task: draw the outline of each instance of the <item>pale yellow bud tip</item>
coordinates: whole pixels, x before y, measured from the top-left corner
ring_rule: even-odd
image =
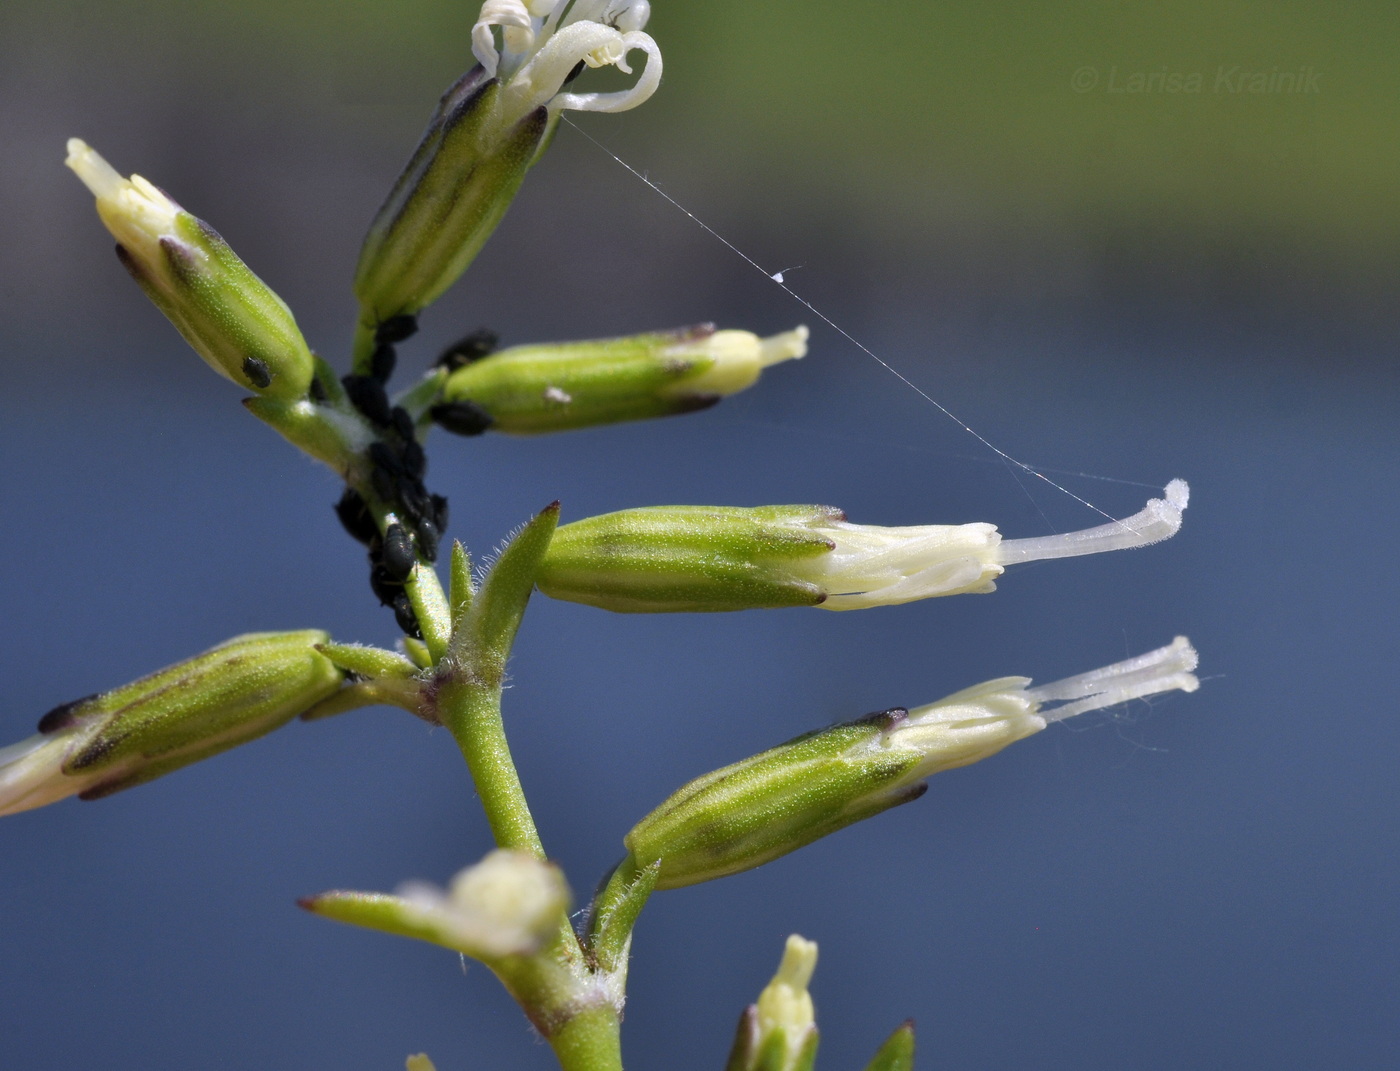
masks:
[[[84,183],[97,198],[111,198],[117,196],[128,182],[99,154],[79,138],[70,138],[67,143],[67,157],[65,163]]]
[[[406,1071],[436,1071],[435,1065],[426,1054],[418,1054],[407,1057],[405,1067]]]
[[[765,368],[790,359],[800,359],[807,354],[807,343],[810,332],[804,324],[789,331],[764,338],[760,340],[761,353],[759,359],[760,365]]]
[[[772,980],[759,996],[757,1003],[760,1032],[765,1035],[779,1027],[786,1032],[789,1046],[794,1051],[799,1047],[805,1034],[814,1024],[815,1014],[812,1000],[807,990],[817,962],[818,945],[795,934],[788,938],[781,963]]]

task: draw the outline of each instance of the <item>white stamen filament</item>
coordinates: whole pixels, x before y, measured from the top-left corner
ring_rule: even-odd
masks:
[[[1189,488],[1185,480],[1175,479],[1166,486],[1163,499],[1151,499],[1142,510],[1132,516],[1092,528],[1063,534],[1001,541],[994,559],[1002,565],[1096,553],[1145,546],[1171,537],[1181,528],[1182,514],[1189,501]]]
[[[862,754],[892,750],[917,753],[917,761],[899,782],[906,786],[941,771],[980,761],[1014,742],[1043,730],[1049,724],[1094,710],[1174,690],[1194,692],[1200,683],[1192,672],[1197,666],[1198,656],[1185,637],[1178,637],[1170,645],[1124,661],[1039,687],[1029,687],[1031,681],[1024,677],[1009,677],[988,681],[912,711],[884,734],[852,750]],[[1061,703],[1046,710],[1045,703]]]
[[[1041,707],[1039,714],[1047,722],[1061,721],[1079,714],[1171,690],[1194,692],[1200,685],[1193,671],[1198,666],[1198,655],[1187,639],[1179,636],[1170,645],[1115,664],[1027,690],[1029,697]],[[1043,704],[1062,700],[1067,701],[1048,710],[1043,709]]]

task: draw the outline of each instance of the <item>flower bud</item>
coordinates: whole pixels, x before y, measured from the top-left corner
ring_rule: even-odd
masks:
[[[837,511],[822,507],[795,506],[754,508],[706,507],[653,507],[622,511],[578,521],[557,529],[535,582],[549,597],[585,603],[620,612],[719,611],[764,607],[819,605],[827,595],[821,586],[799,575],[803,565],[831,552],[834,544],[821,528],[843,516]]]
[[[1055,722],[1089,711],[1172,690],[1195,691],[1197,655],[1184,637],[1178,637],[1171,645],[1126,661],[1034,689],[1027,678],[1011,677],[990,681],[914,710],[896,708],[802,736],[780,746],[692,781],[635,826],[624,841],[638,867],[661,863],[657,889],[681,887],[753,868],[853,823],[922,795],[928,775],[977,762]]]
[[[1170,482],[1162,499],[1154,499],[1133,516],[1083,531],[1004,541],[993,525],[984,523],[890,528],[851,524],[838,508],[809,506],[745,508],[703,507],[652,507],[621,511],[564,525],[556,532],[537,585],[548,596],[620,612],[678,612],[816,605],[833,610],[861,609],[951,594],[991,592],[1006,565],[1148,545],[1176,534],[1189,496],[1184,480]]]
[[[270,732],[334,693],[343,684],[343,674],[314,647],[330,639],[323,631],[247,634],[230,640],[206,652],[120,688],[60,706],[41,718],[36,737],[0,750],[0,815],[21,812],[74,794],[92,800],[147,781]]]
[[[301,907],[335,920],[429,941],[488,962],[538,952],[559,929],[570,900],[569,888],[558,868],[525,852],[496,849],[479,863],[458,873],[446,890],[420,881],[403,885],[397,895],[334,891],[301,901]]]
[[[759,1036],[758,1051],[781,1047],[783,1056],[776,1062],[764,1065],[787,1071],[810,1065],[814,1059],[817,1039],[814,1007],[808,989],[817,961],[818,951],[817,944],[794,934],[789,936],[780,965],[774,977],[761,993],[756,1004]]]
[[[445,94],[423,138],[371,226],[361,254],[354,287],[362,309],[354,349],[357,368],[369,361],[380,325],[396,317],[412,317],[442,294],[465,270],[505,214],[528,170],[547,144],[563,110],[624,111],[646,101],[660,82],[662,66],[659,48],[642,29],[650,13],[646,0],[485,0],[472,33],[472,50],[479,63]],[[561,92],[581,68],[614,66],[630,75],[629,54],[645,52],[647,63],[631,89],[601,93]]]
[[[118,257],[147,295],[213,369],[239,385],[276,400],[293,401],[306,395],[312,379],[315,362],[286,304],[244,264],[214,230],[175,204],[165,193],[138,175],[126,180],[90,147],[77,138],[69,140],[67,164],[96,196],[98,215],[118,241]]]
[[[689,328],[606,340],[514,347],[464,365],[451,373],[444,386],[443,416],[466,402],[489,419],[489,428],[512,433],[550,432],[683,413],[705,408],[755,383],[764,367],[805,355],[808,331],[804,326],[766,339],[739,329],[716,331],[711,324]]]
[[[430,127],[372,223],[361,251],[353,287],[361,309],[354,353],[357,366],[367,360],[375,348],[380,325],[400,317],[412,317],[439,297],[465,270],[505,214],[551,126],[548,110],[541,108],[504,120],[499,80],[487,78],[481,68],[475,68],[445,94]]]

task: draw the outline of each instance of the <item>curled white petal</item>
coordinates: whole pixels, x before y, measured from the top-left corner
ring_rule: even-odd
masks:
[[[637,81],[630,89],[604,93],[560,93],[554,99],[554,106],[560,109],[614,113],[628,110],[642,104],[653,95],[661,80],[663,65],[660,49],[649,35],[640,31],[631,31],[621,34],[620,57],[612,61],[629,74],[631,69],[626,63],[626,55],[633,51],[642,51],[647,55],[646,65]]]
[[[472,31],[472,53],[490,76],[495,77],[498,69],[499,57],[493,32],[494,27],[501,26],[504,51],[512,53],[527,52],[534,43],[535,27],[530,10],[522,0],[485,0]]]

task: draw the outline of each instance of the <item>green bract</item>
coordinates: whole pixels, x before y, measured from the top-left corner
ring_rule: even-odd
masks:
[[[639,508],[589,518],[563,526],[555,534],[537,579],[540,590],[550,597],[584,603],[619,612],[725,611],[764,607],[817,605],[827,596],[822,587],[798,577],[790,564],[831,552],[834,543],[811,527],[824,520],[840,519],[840,511],[818,506],[730,507],[675,506]]]
[[[270,732],[330,696],[343,685],[343,673],[314,648],[330,639],[323,631],[246,634],[125,686],[56,708],[39,721],[39,736],[0,751],[0,815],[24,810],[75,794],[85,799],[98,798],[137,785]]]
[[[212,368],[236,383],[269,398],[288,401],[305,396],[313,376],[314,360],[286,304],[240,260],[214,229],[182,209],[163,192],[138,175],[124,180],[103,158],[78,138],[69,140],[67,163],[96,196],[99,216],[118,241],[118,257],[153,302]]]
[[[443,389],[447,406],[438,413],[451,431],[452,404],[470,403],[489,417],[492,429],[514,433],[550,432],[683,413],[704,408],[755,383],[765,366],[805,355],[807,332],[804,327],[765,339],[747,331],[717,330],[709,324],[613,339],[514,347],[465,365],[450,374]]]

